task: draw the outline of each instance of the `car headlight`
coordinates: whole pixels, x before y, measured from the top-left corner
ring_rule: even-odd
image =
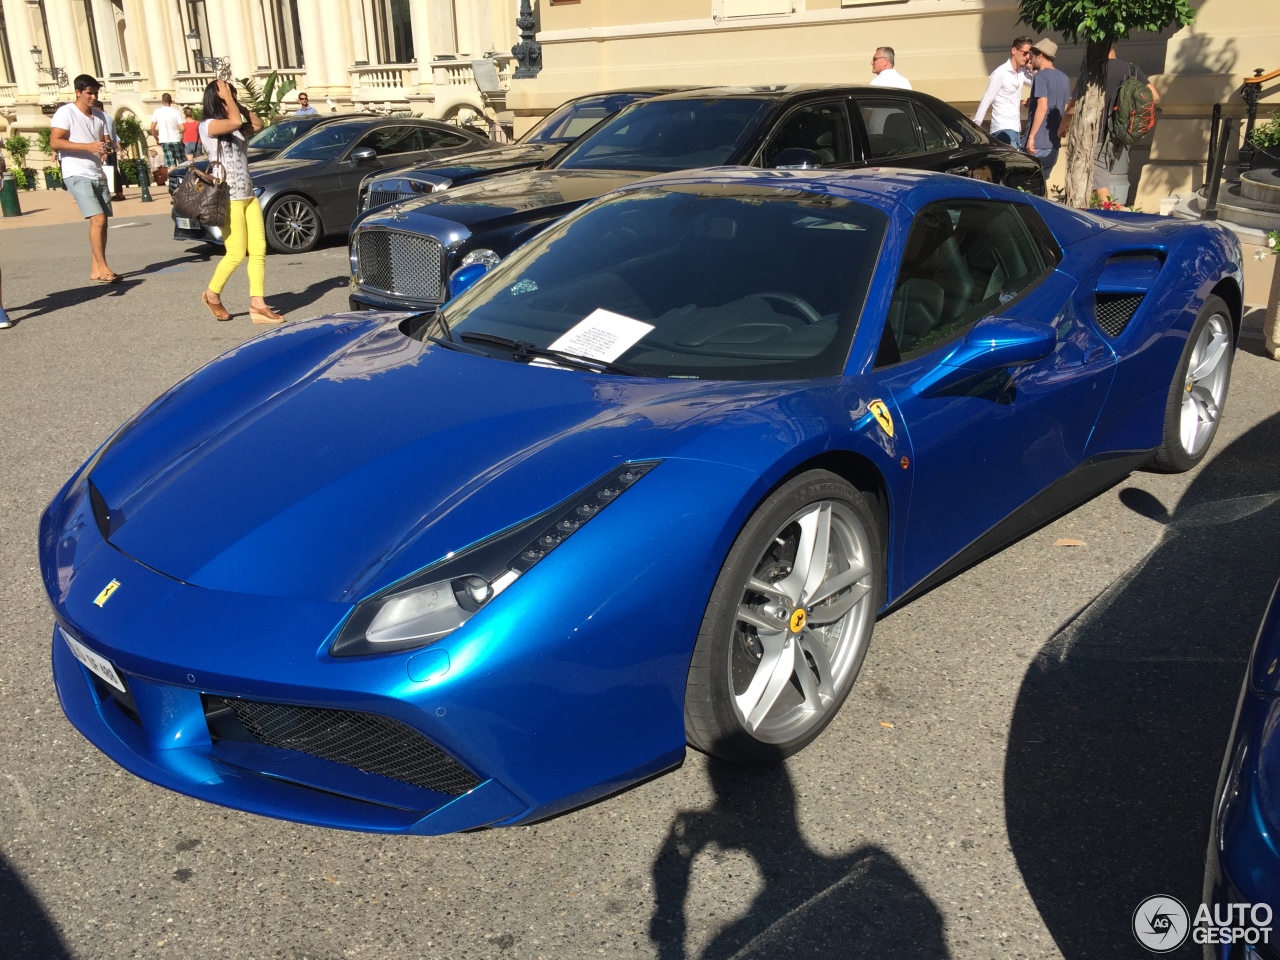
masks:
[[[461,626],[657,465],[658,460],[628,463],[547,511],[433,565],[358,604],[342,626],[329,651],[334,656],[362,656],[417,648],[439,641]]]
[[[370,185],[362,183],[359,189],[358,198],[358,212],[362,213],[366,211],[369,205]]]
[[[255,186],[251,189],[255,198],[260,198],[263,192],[263,188]]]
[[[485,248],[477,248],[465,254],[459,263],[458,269],[474,264],[479,263],[491,269],[499,263],[501,258],[495,251]]]

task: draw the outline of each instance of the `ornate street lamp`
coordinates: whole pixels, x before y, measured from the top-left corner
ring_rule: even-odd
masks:
[[[204,57],[201,53],[202,48],[200,35],[197,29],[193,28],[185,37],[189,49],[198,70],[215,73],[219,73],[229,67],[230,62],[228,57]]]
[[[65,69],[52,63],[48,68],[43,66],[43,51],[37,46],[33,46],[30,51],[34,63],[38,73],[47,73],[59,87],[67,86],[69,79]]]
[[[512,47],[512,53],[518,64],[518,68],[512,75],[512,79],[525,79],[537,77],[542,65],[541,45],[535,39],[536,22],[533,16],[530,0],[521,0],[521,5],[516,24],[520,31],[521,41]]]

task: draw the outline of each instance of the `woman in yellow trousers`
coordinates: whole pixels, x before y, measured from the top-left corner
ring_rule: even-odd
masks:
[[[250,290],[250,318],[255,323],[272,324],[284,322],[285,318],[266,304],[264,297],[266,240],[263,215],[249,175],[246,144],[248,136],[262,129],[262,121],[237,101],[234,87],[220,79],[208,83],[204,93],[204,118],[199,126],[200,139],[211,164],[220,161],[230,192],[229,224],[225,237],[225,254],[218,264],[208,287],[201,295],[201,300],[217,320],[230,320],[231,316],[222,304],[221,293],[229,277],[246,258]]]

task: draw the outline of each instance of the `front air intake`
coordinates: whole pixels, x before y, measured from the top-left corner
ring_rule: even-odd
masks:
[[[357,283],[370,290],[415,301],[438,302],[442,300],[443,286],[444,252],[437,238],[419,234],[381,228],[358,229],[354,242]]]
[[[205,714],[213,739],[253,740],[268,746],[292,750],[452,796],[464,795],[481,781],[411,727],[399,721],[379,715],[340,709],[319,708],[209,696],[205,697]]]

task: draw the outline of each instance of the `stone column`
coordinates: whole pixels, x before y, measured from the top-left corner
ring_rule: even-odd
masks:
[[[254,2],[249,5],[252,24],[251,36],[254,61],[253,71],[265,68],[269,69],[280,65],[273,62],[270,41],[275,28],[275,23],[268,25],[264,17],[261,3]],[[280,38],[276,37],[276,50],[280,45]]]
[[[0,0],[0,6],[3,10],[11,44],[11,52],[19,100],[34,98],[38,92],[38,81],[37,72],[30,53],[32,46],[44,46],[43,39],[37,40],[32,28],[25,0]],[[45,51],[45,64],[47,67],[49,52]]]
[[[350,69],[353,60],[351,39],[346,32],[340,29],[328,29],[322,31],[322,41],[326,65],[326,83],[329,95],[333,97],[350,98],[352,87]],[[332,18],[340,23],[349,19],[333,9],[335,5],[334,0],[330,1],[323,5],[325,23]]]
[[[141,57],[139,68],[145,72],[150,79],[152,95],[167,91],[174,93],[175,55],[181,56],[186,44],[176,50],[172,49],[172,40],[168,26],[167,10],[154,0],[145,9],[142,0],[130,0],[130,24],[136,24],[145,30],[145,43],[139,45],[142,49],[135,47],[131,59]],[[185,67],[185,57],[177,61]]]
[[[328,74],[328,62],[325,49],[323,24],[325,20],[319,0],[298,0],[297,7],[305,64],[305,78],[300,87],[308,92],[316,108],[322,112],[320,102],[327,93],[329,83]]]
[[[364,61],[368,63],[371,59],[367,36],[364,4],[359,0],[349,0],[348,5],[349,24],[352,36],[352,48],[353,62]]]
[[[169,48],[174,60],[174,72],[191,72],[192,67],[186,40],[186,34],[193,25],[188,25],[184,20],[179,5],[182,0],[166,0],[164,18],[167,22],[167,30],[169,38]]]
[[[210,34],[207,40],[207,48],[202,51],[205,56],[228,57],[231,61],[231,73],[233,77],[247,75],[246,62],[249,58],[247,51],[249,47],[247,33],[242,17],[241,5],[227,0],[206,0],[207,18]]]
[[[410,6],[411,18],[411,27],[415,57],[418,67],[418,74],[416,92],[418,96],[429,95],[434,99],[430,18],[425,4],[414,4]]]
[[[119,44],[114,7],[110,0],[92,0],[93,20],[93,27],[96,34],[96,39],[102,62],[102,67],[106,75],[123,74],[124,70]]]
[[[45,10],[48,23],[51,43],[54,49],[45,52],[44,63],[46,67],[55,62],[66,69],[69,81],[74,81],[75,76],[82,73],[93,73],[91,58],[82,50],[69,4],[63,0],[45,0]],[[37,9],[34,16],[40,16]],[[47,80],[49,75],[41,75]]]

